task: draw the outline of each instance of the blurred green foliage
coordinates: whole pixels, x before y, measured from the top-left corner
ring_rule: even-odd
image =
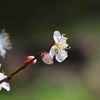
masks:
[[[65,86],[66,85],[62,86],[57,86],[44,84],[40,84],[39,82],[38,86],[37,84],[35,88],[31,87],[32,88],[27,88],[27,86],[26,86],[21,90],[19,89],[15,90],[17,89],[12,89],[12,91],[10,92],[2,91],[0,96],[1,100],[20,100],[18,99],[23,100],[23,99],[25,100],[29,99],[36,100],[63,100],[61,99],[66,100],[95,100],[95,96],[91,94],[91,93],[86,87],[83,83],[76,81],[78,82],[74,82],[69,84]],[[3,92],[5,93],[2,93]]]

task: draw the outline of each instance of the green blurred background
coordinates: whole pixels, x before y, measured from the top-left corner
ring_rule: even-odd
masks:
[[[53,32],[56,30],[60,31],[63,35],[64,32],[68,38],[68,43],[72,48],[68,52],[69,57],[63,62],[59,63],[55,60],[53,65],[47,65],[42,62],[41,59],[38,59],[37,63],[34,67],[29,67],[25,69],[13,77],[9,82],[11,86],[11,91],[9,92],[3,89],[0,93],[0,100],[28,100],[26,99],[33,100],[100,100],[100,77],[99,79],[100,73],[100,38],[99,40],[100,32],[100,0],[64,0],[60,1],[56,0],[51,1],[49,0],[14,0],[16,1],[10,0],[0,0],[0,29],[1,31],[4,27],[10,35],[11,41],[13,46],[12,50],[7,52],[5,59],[0,58],[0,60],[3,66],[2,69],[4,69],[6,74],[8,75],[23,65],[25,58],[30,55],[35,55],[42,51],[53,43],[54,43],[53,36]]]

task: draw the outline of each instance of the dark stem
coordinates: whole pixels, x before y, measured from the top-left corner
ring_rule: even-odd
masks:
[[[5,78],[1,80],[0,79],[0,83],[4,82],[6,80],[10,80],[12,77],[13,76],[25,68],[33,61],[39,57],[40,57],[42,53],[50,49],[54,44],[53,44],[47,48],[43,51],[38,54],[31,60],[27,63],[22,66],[18,69]]]

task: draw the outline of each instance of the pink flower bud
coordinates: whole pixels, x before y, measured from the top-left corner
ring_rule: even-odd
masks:
[[[26,61],[25,59],[24,66],[26,64],[34,58],[34,56],[27,56]],[[36,63],[37,59],[35,59],[35,60],[31,62],[28,66],[32,66]]]
[[[53,59],[48,52],[43,52],[41,55],[42,61],[47,64],[53,64]]]

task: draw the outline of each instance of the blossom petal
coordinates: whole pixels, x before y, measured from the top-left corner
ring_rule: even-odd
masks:
[[[59,31],[54,31],[54,33],[53,37],[55,42],[58,43],[60,41],[61,37],[61,35]]]
[[[1,73],[0,74],[0,80],[1,80],[7,77],[8,76]]]
[[[11,45],[9,37],[9,34],[5,32],[4,28],[1,32],[0,37],[0,43],[3,47],[4,48],[10,50],[11,49]]]
[[[63,50],[59,50],[58,54],[56,54],[56,60],[59,62],[61,62],[65,60],[68,56],[67,52],[66,51],[62,49]]]
[[[0,57],[1,55],[4,59],[5,58],[6,50],[2,48],[0,48]]]
[[[10,86],[9,83],[5,82],[1,82],[3,83],[0,83],[0,90],[3,88],[7,90],[8,92],[10,90]],[[2,73],[0,73],[0,80],[1,80],[7,77],[7,75],[5,75]]]
[[[52,46],[49,52],[51,57],[53,58],[56,54],[57,53],[56,50],[56,46]]]
[[[10,90],[10,86],[9,83],[5,82],[4,82],[0,84],[1,86],[0,87],[1,87],[7,90],[8,92]]]
[[[62,35],[60,41],[61,43],[65,43],[66,45],[67,39],[67,38]]]
[[[4,49],[10,50],[11,49],[11,45],[9,37],[9,34],[6,33],[5,30],[2,30],[0,34],[0,57],[1,55],[4,59],[5,58],[6,50]]]

